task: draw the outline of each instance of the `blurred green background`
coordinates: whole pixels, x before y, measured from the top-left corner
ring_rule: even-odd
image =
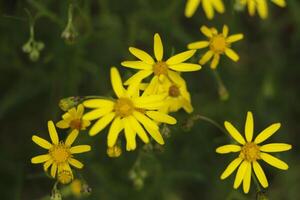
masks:
[[[111,65],[119,66],[125,81],[135,70],[127,70],[120,66],[120,62],[132,58],[128,51],[128,46],[136,46],[149,52],[153,51],[153,36],[157,31],[161,35],[165,48],[165,56],[169,56],[174,52],[184,51],[188,42],[205,39],[199,31],[201,25],[214,26],[219,29],[225,24],[229,25],[230,33],[244,33],[245,39],[233,45],[233,49],[240,53],[240,62],[234,63],[223,55],[218,71],[230,94],[230,98],[226,101],[220,100],[216,79],[207,64],[201,71],[183,74],[190,90],[195,109],[194,114],[200,114],[213,119],[222,125],[225,120],[233,122],[239,129],[243,130],[247,110],[253,110],[256,134],[273,122],[282,122],[282,127],[268,142],[289,142],[294,146],[291,151],[278,154],[291,168],[287,171],[281,171],[261,162],[270,184],[266,195],[273,200],[292,200],[299,199],[300,178],[300,163],[299,154],[300,134],[299,121],[300,108],[299,104],[300,40],[300,2],[296,0],[287,0],[288,7],[282,9],[269,2],[269,18],[263,21],[257,17],[249,17],[247,12],[238,12],[233,9],[234,1],[225,0],[227,10],[224,15],[216,14],[213,21],[207,21],[201,7],[191,19],[183,17],[185,0],[74,0],[74,23],[79,35],[71,46],[60,36],[67,23],[69,1],[47,0],[2,0],[0,4],[0,122],[0,198],[6,200],[28,200],[37,199],[50,194],[54,182],[42,172],[42,165],[32,165],[29,158],[45,152],[31,141],[31,136],[35,134],[48,139],[46,121],[51,120],[58,121],[62,112],[57,105],[61,98],[71,96],[100,95],[113,95],[109,78],[109,69]],[[144,187],[137,189],[128,175],[139,154],[138,150],[134,152],[124,152],[120,158],[112,159],[106,155],[106,130],[92,139],[84,131],[80,136],[78,143],[92,144],[93,151],[77,157],[86,164],[78,176],[83,177],[93,192],[84,199],[145,199],[182,200],[211,199],[255,199],[256,188],[252,181],[250,194],[244,195],[241,189],[235,191],[232,187],[235,174],[224,181],[219,180],[220,174],[235,155],[218,155],[214,152],[216,147],[230,141],[219,129],[204,121],[196,121],[193,127],[187,131],[183,128],[184,121],[192,116],[181,111],[175,114],[179,122],[176,126],[169,127],[171,132],[164,147],[156,147],[152,153],[143,153],[140,166],[148,175],[144,180]],[[35,24],[35,39],[42,42],[45,46],[36,62],[32,62],[22,48],[29,38],[29,23],[25,9],[29,10],[32,15],[37,17]],[[205,51],[199,51],[192,61],[196,62]],[[66,134],[61,130],[61,138]],[[76,199],[71,196],[63,199]]]

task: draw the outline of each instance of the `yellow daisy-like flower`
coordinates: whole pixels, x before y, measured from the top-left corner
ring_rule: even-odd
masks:
[[[165,95],[159,95],[139,96],[138,93],[139,85],[131,85],[126,89],[123,87],[121,78],[117,68],[113,67],[111,69],[111,81],[113,89],[118,99],[114,100],[104,99],[94,99],[83,101],[83,106],[94,109],[83,116],[83,119],[88,120],[92,120],[99,119],[88,132],[92,136],[96,135],[111,123],[111,125],[108,134],[107,141],[108,147],[112,147],[115,145],[120,132],[124,129],[126,141],[126,147],[127,151],[134,150],[136,147],[136,135],[138,135],[144,143],[148,143],[149,139],[146,131],[150,134],[153,139],[160,144],[164,144],[164,140],[160,133],[159,128],[156,122],[160,122],[170,124],[176,124],[176,119],[166,114],[159,111],[158,110],[162,105]]]
[[[84,111],[84,106],[81,104],[80,103],[77,107],[77,109],[74,107],[70,109],[63,115],[62,116],[62,120],[57,123],[56,126],[62,129],[71,128],[71,129],[84,130],[90,125],[90,121],[86,120],[83,120],[82,118]]]
[[[208,19],[213,19],[214,15],[214,11],[215,9],[218,13],[222,13],[221,14],[225,12],[225,8],[222,0],[187,0],[185,11],[185,16],[188,17],[192,17],[200,4],[201,2],[202,4],[203,10],[204,10],[206,15]]]
[[[72,171],[70,165],[71,165],[79,169],[83,167],[82,163],[73,157],[73,154],[83,153],[91,150],[91,147],[88,145],[80,145],[71,147],[71,146],[77,137],[79,132],[75,129],[69,134],[65,141],[60,141],[55,127],[53,121],[48,121],[48,129],[52,144],[46,140],[37,136],[36,135],[32,136],[32,141],[44,149],[48,150],[47,154],[36,156],[31,159],[31,162],[34,164],[44,163],[43,166],[46,172],[51,165],[51,169],[50,174],[54,179],[60,172],[67,171],[71,173],[71,177],[73,178]],[[67,174],[59,174],[63,176],[61,180],[66,180]]]
[[[262,160],[274,167],[284,170],[288,170],[288,165],[284,162],[268,153],[275,152],[280,152],[289,150],[293,147],[290,144],[280,143],[260,144],[273,135],[280,127],[280,123],[276,123],[271,125],[265,129],[253,140],[253,135],[254,127],[253,116],[251,112],[248,111],[245,126],[245,139],[232,124],[226,121],[225,122],[225,127],[233,139],[239,143],[239,145],[233,144],[225,145],[218,148],[216,150],[217,153],[224,154],[234,152],[239,152],[239,156],[230,163],[222,174],[220,179],[224,179],[229,176],[238,168],[236,176],[233,187],[237,189],[243,181],[243,189],[245,193],[248,193],[250,188],[252,168],[261,185],[265,188],[268,187],[268,182],[264,172],[262,168],[258,162],[258,160]]]
[[[188,72],[200,70],[201,66],[197,64],[189,63],[184,62],[192,57],[196,51],[194,50],[189,50],[175,55],[166,60],[167,61],[163,60],[163,45],[160,36],[156,33],[154,36],[154,50],[155,60],[149,54],[142,50],[132,47],[129,48],[129,51],[136,57],[141,60],[137,61],[127,61],[121,62],[122,66],[140,70],[134,75],[125,82],[124,85],[135,85],[140,83],[144,78],[148,77],[153,74],[155,74],[150,83],[150,87],[158,84],[166,78],[173,76],[178,77],[178,74],[174,71],[181,72]]]
[[[236,34],[228,36],[229,30],[228,26],[224,25],[221,33],[217,33],[219,32],[214,28],[209,28],[203,25],[200,29],[203,34],[210,40],[206,41],[199,41],[188,44],[188,48],[191,49],[200,49],[208,47],[209,49],[203,56],[199,61],[199,63],[203,65],[209,61],[211,58],[212,60],[210,66],[213,69],[215,69],[219,63],[220,57],[220,55],[224,54],[226,55],[231,59],[236,62],[240,59],[237,53],[231,49],[231,44],[242,39],[243,39],[243,34]]]
[[[250,16],[254,16],[256,11],[256,9],[259,15],[262,19],[266,19],[268,15],[268,11],[267,0],[239,0],[239,3],[243,6],[247,6]],[[286,4],[285,0],[271,0],[273,3],[280,7],[285,7],[286,5]]]

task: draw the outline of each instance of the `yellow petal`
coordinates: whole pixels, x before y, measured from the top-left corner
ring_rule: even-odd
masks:
[[[247,114],[247,116],[245,126],[245,136],[247,141],[250,142],[252,141],[253,135],[254,124],[253,120],[253,116],[252,112],[248,111]]]
[[[164,140],[160,133],[158,129],[152,129],[151,127],[145,126],[144,126],[147,131],[156,142],[162,145],[164,144]]]
[[[161,61],[163,57],[163,45],[160,37],[158,33],[157,32],[154,36],[154,50],[155,58],[158,60],[156,61]]]
[[[135,138],[136,134],[135,132],[130,125],[130,123],[127,118],[128,117],[126,117],[122,119],[124,127],[125,132],[126,144],[126,150],[128,151],[135,150],[136,148],[136,142]]]
[[[185,51],[181,53],[175,55],[169,58],[166,62],[168,65],[175,65],[183,62],[187,60],[193,56],[195,54],[196,50],[187,50],[189,51]]]
[[[182,72],[188,72],[197,71],[201,69],[201,66],[197,64],[189,63],[179,63],[181,64],[171,65],[170,64],[169,68],[175,71]]]
[[[254,161],[253,163],[253,167],[255,174],[258,179],[258,180],[260,183],[264,188],[268,187],[268,182],[264,172],[260,165],[257,161]]]
[[[237,145],[225,145],[218,147],[216,150],[217,153],[224,154],[234,152],[239,152],[241,150],[241,146]]]
[[[128,79],[125,81],[124,85],[139,84],[140,84],[141,81],[145,78],[151,75],[154,72],[151,70],[142,70],[136,73]]]
[[[94,120],[100,118],[109,113],[113,110],[113,105],[111,105],[109,106],[97,109],[91,111],[86,113],[83,117],[84,120]]]
[[[260,147],[260,151],[269,152],[278,152],[287,151],[291,149],[293,147],[289,144],[281,143],[272,143],[270,144],[263,145]]]
[[[211,2],[216,11],[220,13],[224,13],[225,9],[224,5],[222,0],[215,0],[211,1]]]
[[[219,54],[214,54],[214,56],[210,66],[212,70],[213,69],[216,69],[217,65],[219,64],[220,56]]]
[[[200,1],[201,0],[188,0],[186,4],[185,11],[185,16],[188,17],[192,17],[194,14],[199,5]]]
[[[81,104],[79,104],[77,108],[77,117],[80,118],[81,118],[82,114],[83,116],[84,110],[84,106]]]
[[[87,152],[91,150],[91,146],[89,145],[80,145],[72,147],[71,146],[70,151],[73,155],[74,154],[82,153]]]
[[[160,102],[165,99],[166,95],[162,94],[164,95],[152,95],[140,97],[136,98],[133,100],[135,107],[140,107],[141,109],[144,105],[154,103]]]
[[[52,146],[52,144],[48,142],[48,141],[44,139],[34,135],[33,137],[32,135],[32,141],[41,147],[45,149],[50,149]]]
[[[281,124],[280,123],[276,123],[271,125],[265,129],[255,138],[254,142],[257,144],[264,142],[264,141],[270,137],[280,128]]]
[[[50,167],[53,162],[53,161],[54,160],[50,159],[44,163],[43,166],[45,172],[47,172],[48,168]]]
[[[144,51],[137,48],[131,47],[130,46],[129,50],[132,54],[142,61],[146,63],[151,65],[154,64],[154,60],[153,59],[149,54]]]
[[[237,53],[231,49],[230,48],[226,48],[225,53],[229,58],[236,62],[239,60],[239,57]]]
[[[248,11],[250,15],[250,16],[254,16],[255,13],[256,1],[251,1],[253,0],[249,1],[248,2]]]
[[[225,38],[227,37],[229,30],[228,26],[226,25],[224,25],[223,28],[222,33]]]
[[[236,189],[239,187],[242,182],[247,169],[250,164],[251,163],[247,161],[243,161],[241,165],[240,165],[235,178],[234,185],[233,187]]]
[[[50,137],[53,143],[54,144],[58,144],[59,142],[59,140],[57,132],[55,127],[53,121],[48,121],[48,129]]]
[[[279,169],[286,170],[288,169],[288,165],[286,163],[279,159],[273,156],[272,156],[269,154],[261,152],[260,155],[261,159],[262,159],[266,162],[272,166],[277,168]]]
[[[149,138],[146,133],[142,126],[140,124],[133,116],[129,116],[128,118],[132,128],[136,131],[138,136],[141,138],[144,143],[148,143],[149,142]]]
[[[47,161],[51,158],[49,154],[44,154],[42,155],[36,156],[31,159],[31,163],[35,164],[42,163]]]
[[[203,8],[208,19],[212,19],[214,16],[214,12],[213,7],[211,1],[205,0],[202,2]]]
[[[127,67],[134,69],[145,70],[150,70],[152,69],[152,65],[150,64],[148,64],[142,61],[125,61],[121,63],[122,66]]]
[[[57,164],[55,163],[53,163],[51,168],[51,172],[50,172],[52,177],[55,178],[57,170]]]
[[[251,181],[251,174],[252,168],[251,170],[251,165],[250,162],[247,166],[245,174],[243,180],[243,189],[244,193],[248,193],[250,189]]]
[[[273,3],[281,7],[285,7],[286,5],[286,4],[285,0],[271,0]]]
[[[70,162],[68,163],[75,167],[79,169],[83,168],[84,165],[79,161],[78,160],[73,158],[69,158],[68,162]]]
[[[175,72],[171,70],[168,70],[168,76],[171,80],[172,81],[178,85],[184,87],[186,86],[185,80],[182,78],[178,72]]]
[[[200,49],[205,48],[209,46],[209,42],[207,41],[199,41],[197,42],[189,43],[187,47],[189,49]]]
[[[113,112],[107,114],[96,122],[89,131],[89,135],[92,136],[96,135],[97,134],[101,131],[112,121],[115,116],[115,113]]]
[[[208,27],[204,26],[201,26],[200,30],[206,37],[211,38],[213,35],[211,31]]]
[[[63,129],[69,128],[70,127],[68,122],[64,120],[62,120],[56,123],[56,127]]]
[[[268,11],[267,4],[266,0],[259,0],[261,1],[257,1],[257,8],[259,16],[263,19],[266,19],[268,15]]]
[[[245,144],[245,140],[244,139],[234,126],[230,123],[226,121],[225,122],[224,124],[226,129],[232,137],[234,139],[239,143],[241,144]]]
[[[108,147],[113,147],[115,144],[119,135],[119,134],[123,128],[123,125],[121,121],[120,117],[117,117],[112,123],[110,127],[107,139],[107,143]]]
[[[122,84],[122,81],[119,73],[117,69],[118,68],[112,67],[111,70],[111,78],[110,76],[112,85],[114,91],[117,96],[117,97],[121,98],[119,97],[124,97],[125,90]]]
[[[148,86],[144,92],[143,92],[142,96],[146,96],[155,94],[157,88],[159,84],[158,76],[154,76],[151,80]]]
[[[227,44],[228,43],[233,43],[242,39],[243,39],[244,35],[242,34],[235,34],[230,36],[226,39]]]
[[[213,51],[210,51],[210,50],[206,52],[199,61],[200,64],[203,65],[209,61],[212,57],[214,55]]]
[[[76,129],[74,129],[67,137],[65,141],[65,143],[67,146],[71,146],[77,137],[79,133],[80,132]]]
[[[134,110],[133,114],[136,119],[141,123],[142,123],[145,128],[146,128],[146,126],[152,129],[157,130],[159,129],[158,125],[150,119],[143,114],[139,112],[135,111]]]
[[[242,159],[238,157],[239,158],[234,159],[227,167],[222,174],[220,178],[223,180],[224,179],[225,179],[233,173],[243,160]]]
[[[83,105],[88,108],[95,108],[110,107],[111,105],[111,108],[114,104],[114,102],[110,100],[102,99],[89,99],[91,100],[87,100],[83,102]]]
[[[148,116],[154,120],[158,122],[160,122],[170,124],[176,124],[177,122],[177,120],[169,115],[156,111],[147,111],[146,114]]]

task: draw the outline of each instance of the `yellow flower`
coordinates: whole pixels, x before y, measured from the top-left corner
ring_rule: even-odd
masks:
[[[194,50],[189,50],[175,55],[166,60],[163,59],[163,45],[160,36],[156,33],[154,36],[154,50],[155,60],[149,54],[142,50],[132,47],[129,48],[129,51],[136,57],[141,60],[137,61],[127,61],[121,62],[122,66],[140,70],[134,75],[125,82],[124,85],[135,85],[140,83],[144,78],[148,77],[153,74],[155,75],[150,82],[150,87],[157,85],[161,81],[172,76],[178,77],[178,74],[174,71],[183,72],[187,72],[200,70],[201,66],[197,64],[189,63],[185,63],[185,61],[192,57],[196,51]]]
[[[256,9],[259,15],[262,19],[266,19],[268,15],[268,11],[267,0],[239,0],[239,2],[242,6],[246,6],[247,5],[250,16],[254,16],[256,11]],[[286,5],[286,4],[285,0],[271,0],[272,2],[280,7],[285,7]]]
[[[57,179],[60,183],[65,184],[66,184],[70,183],[73,179],[73,175],[72,170],[69,169],[68,165],[64,164],[66,165],[59,165],[58,168]]]
[[[202,65],[206,63],[212,58],[211,65],[209,66],[213,69],[215,69],[219,63],[220,57],[220,55],[225,54],[226,55],[234,61],[236,62],[240,59],[236,52],[231,49],[231,44],[242,39],[243,39],[243,34],[236,34],[229,36],[228,35],[229,30],[227,25],[224,25],[223,28],[222,33],[218,33],[218,31],[214,28],[209,28],[203,25],[200,29],[203,34],[210,40],[206,41],[199,41],[188,44],[188,48],[191,49],[200,49],[208,47],[209,49],[199,61]]]
[[[44,149],[48,150],[47,154],[36,156],[31,159],[31,162],[34,164],[44,163],[43,166],[46,172],[51,165],[51,169],[50,173],[53,178],[56,178],[57,172],[67,171],[72,172],[70,165],[80,169],[84,166],[82,163],[73,157],[73,154],[76,154],[90,151],[91,147],[88,145],[80,145],[71,147],[71,146],[77,137],[79,132],[75,129],[69,134],[65,141],[60,141],[55,127],[53,121],[48,121],[48,129],[52,144],[46,140],[37,136],[36,135],[32,136],[32,141]]]
[[[102,99],[94,99],[83,101],[83,106],[94,109],[83,116],[83,119],[88,120],[92,120],[99,119],[88,132],[92,136],[96,135],[111,123],[111,125],[108,134],[107,141],[108,147],[113,147],[117,140],[119,133],[124,129],[126,141],[126,151],[134,150],[136,147],[136,135],[138,135],[144,143],[148,143],[149,141],[146,131],[150,134],[153,139],[160,144],[164,144],[164,141],[159,131],[159,127],[154,121],[170,124],[176,124],[176,119],[168,115],[158,111],[158,110],[162,105],[162,101],[165,97],[165,95],[156,95],[142,96],[140,97],[138,93],[139,85],[131,85],[126,89],[123,87],[121,78],[118,71],[115,67],[111,67],[111,80],[112,86],[117,98],[116,100]]]
[[[82,194],[82,185],[83,185],[81,181],[78,179],[74,179],[76,180],[73,180],[70,186],[71,188],[72,194],[77,197],[80,197]]]
[[[62,129],[71,128],[71,129],[84,130],[90,125],[90,121],[81,119],[84,112],[84,108],[82,104],[79,104],[76,110],[74,107],[70,109],[63,115],[62,116],[63,119],[56,124],[56,126]]]
[[[200,3],[202,3],[203,10],[204,10],[206,15],[208,19],[212,19],[214,16],[214,10],[215,10],[219,13],[223,13],[225,12],[225,8],[222,0],[187,0],[185,11],[185,16],[188,17],[192,17],[194,14]]]
[[[285,162],[267,153],[274,152],[280,152],[290,150],[292,146],[288,144],[283,143],[279,143],[261,144],[263,142],[274,134],[280,127],[280,123],[275,123],[271,125],[265,129],[253,140],[253,135],[254,127],[253,116],[251,112],[248,112],[246,121],[245,126],[245,139],[231,123],[225,121],[225,127],[233,139],[241,145],[231,144],[222,146],[216,149],[216,153],[224,154],[234,152],[239,152],[239,156],[231,162],[222,174],[220,179],[225,179],[230,175],[238,168],[233,188],[237,189],[243,181],[243,189],[245,193],[248,193],[250,188],[252,168],[261,185],[265,188],[268,187],[268,182],[264,172],[262,168],[258,162],[258,160],[262,160],[274,167],[284,170],[288,170],[288,166]]]
[[[108,147],[107,150],[107,155],[110,157],[115,158],[119,157],[122,153],[122,150],[119,145],[115,145],[112,147]]]

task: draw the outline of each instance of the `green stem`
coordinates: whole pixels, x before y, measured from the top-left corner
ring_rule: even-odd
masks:
[[[229,94],[227,89],[222,80],[219,74],[216,70],[212,70],[213,72],[213,74],[217,82],[218,88],[218,92],[221,99],[222,100],[227,100],[229,98]]]

